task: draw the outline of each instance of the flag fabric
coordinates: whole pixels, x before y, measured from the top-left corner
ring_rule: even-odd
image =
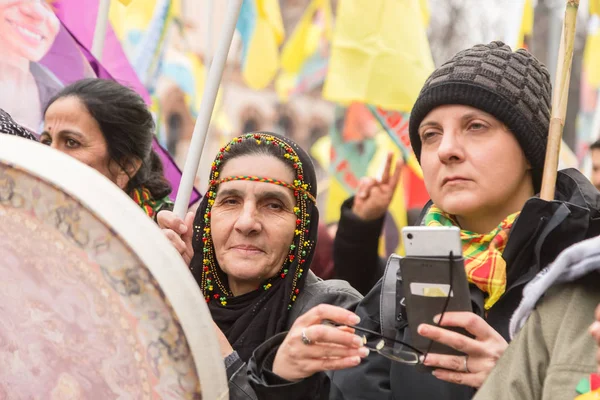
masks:
[[[79,43],[86,51],[88,59],[95,68],[98,64],[97,60],[91,55],[90,50],[92,46],[97,16],[98,12],[99,0],[57,0],[53,3],[57,15],[62,23]],[[148,104],[150,103],[150,96],[131,65],[111,25],[109,24],[106,35],[102,58],[102,65],[105,70],[120,83],[132,88],[141,95]]]
[[[518,47],[523,48],[529,48],[529,39],[533,33],[534,17],[534,9],[533,0],[525,0],[523,12],[521,25],[519,31],[519,38]]]
[[[589,11],[590,15],[595,15],[600,16],[600,0],[589,0]]]
[[[409,112],[425,80],[433,70],[434,66],[427,38],[424,18],[428,15],[423,12],[424,2],[420,0],[356,0],[339,2],[336,24],[331,47],[331,56],[323,93],[326,99],[346,105],[353,101],[376,105],[388,110]]]
[[[380,177],[389,151],[393,152],[396,159],[403,156],[390,137],[381,127],[366,106],[359,103],[353,103],[348,108],[338,107],[336,111],[336,121],[331,128],[330,134],[327,138],[327,145],[330,156],[327,167],[329,172],[329,182],[325,215],[325,223],[333,223],[338,221],[340,216],[340,208],[344,200],[354,194],[358,186],[360,178],[364,176]],[[380,246],[380,254],[385,257],[394,252],[402,254],[402,244],[400,238],[400,230],[407,222],[404,188],[403,184],[399,185],[386,215],[386,220]],[[325,138],[315,144],[320,148],[311,149],[311,154],[318,159],[323,159],[322,154],[326,152]]]
[[[285,101],[291,96],[305,93],[322,84],[326,76],[329,57],[329,46],[332,36],[332,13],[329,0],[312,0],[296,27],[294,31],[284,46],[281,55],[281,71],[276,82],[276,89],[280,99]]]
[[[285,34],[278,0],[243,0],[236,28],[241,37],[242,45],[242,53],[241,57],[242,73],[244,80],[249,87],[255,89],[261,89],[267,86],[273,80],[279,68],[279,47],[284,40]]]
[[[577,117],[577,139],[578,147],[576,150],[576,155],[583,173],[590,178],[592,171],[592,165],[589,150],[589,146],[599,138],[597,132],[593,132],[595,119],[595,112],[600,103],[600,0],[591,0],[589,5],[590,7],[590,18],[588,22],[588,34],[584,50],[582,69],[580,97],[580,105]]]
[[[206,68],[198,55],[190,52],[185,53],[171,49],[166,53],[160,73],[160,78],[165,78],[175,83],[184,92],[186,104],[189,108],[190,113],[196,118],[199,110],[205,84],[206,76]],[[217,96],[212,116],[213,121],[218,122],[219,118],[223,118],[221,106],[222,104],[222,91],[218,90]]]
[[[533,29],[533,18],[534,9],[532,0],[513,0],[505,4],[504,11],[506,17],[504,20],[504,34],[503,41],[507,44],[514,50],[521,48],[526,48]]]
[[[109,20],[128,58],[140,80],[151,94],[154,92],[154,86],[158,79],[164,56],[169,31],[174,21],[180,14],[180,0],[135,0],[126,7],[122,6],[118,0],[113,0],[113,4],[110,9]]]
[[[407,209],[418,208],[422,208],[430,198],[425,187],[423,179],[423,174],[419,163],[412,149],[408,132],[409,114],[400,112],[382,110],[382,108],[368,105],[368,108],[387,134],[403,159],[406,166],[403,171],[402,179],[402,183],[404,187],[405,201],[405,205]]]
[[[367,107],[385,130],[388,133],[395,144],[400,150],[405,163],[418,176],[422,178],[422,172],[417,160],[412,150],[408,129],[410,115],[406,113],[385,110],[379,107],[368,105]]]
[[[421,16],[424,26],[427,27],[429,26],[430,16],[429,8],[428,4],[428,0],[420,0],[419,4],[420,8]]]
[[[600,16],[595,15],[591,17],[595,20],[590,25],[584,50],[583,63],[583,70],[585,71],[589,84],[596,88],[600,88]]]

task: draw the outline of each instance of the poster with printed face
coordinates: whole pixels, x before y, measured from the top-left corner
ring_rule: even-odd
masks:
[[[39,133],[43,119],[43,112],[49,100],[64,86],[79,79],[96,76],[76,42],[62,25],[54,11],[52,1],[46,0],[0,0],[0,48],[2,56],[0,58],[0,107],[9,113],[19,123],[31,130]]]
[[[97,0],[0,0],[0,108],[9,113],[16,122],[38,134],[43,131],[43,115],[49,101],[64,87],[81,79],[94,77],[113,79],[133,88],[148,102],[149,96],[125,57],[119,43],[112,40],[110,49],[105,48],[104,56],[109,58],[118,68],[110,73],[94,59],[88,50],[91,44],[98,5]],[[170,196],[173,201],[179,186],[181,172],[167,151],[155,139],[153,147],[162,160],[165,176],[169,181],[173,189]],[[189,204],[195,203],[201,196],[195,189]]]

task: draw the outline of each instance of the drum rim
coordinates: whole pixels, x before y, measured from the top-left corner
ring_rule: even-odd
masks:
[[[111,228],[136,255],[150,272],[169,301],[182,328],[194,360],[203,398],[208,399],[228,399],[228,383],[218,341],[212,325],[212,319],[204,298],[195,280],[179,254],[160,229],[129,196],[96,170],[63,153],[54,150],[40,143],[14,136],[0,134],[0,162],[24,171],[58,188],[74,198],[97,218]],[[206,359],[216,360],[209,366],[205,364]],[[113,202],[106,202],[107,197],[115,198]],[[203,332],[208,334],[199,336],[198,332]]]

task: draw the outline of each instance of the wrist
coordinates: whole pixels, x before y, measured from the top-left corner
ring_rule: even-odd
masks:
[[[294,369],[289,367],[291,366],[286,366],[279,356],[279,352],[278,351],[273,362],[272,371],[273,373],[281,378],[290,382],[295,382],[300,380],[303,378],[298,378],[293,376],[289,373]]]
[[[379,219],[385,215],[385,213],[381,214],[381,213],[374,212],[360,209],[361,208],[352,207],[351,212],[357,217],[362,220],[367,221],[373,221]]]

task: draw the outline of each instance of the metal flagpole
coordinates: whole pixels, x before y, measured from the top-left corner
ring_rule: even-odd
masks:
[[[206,70],[206,78],[207,80],[210,69],[212,54],[213,34],[214,0],[207,0],[206,21],[205,22],[206,30],[205,45],[205,49],[204,62]]]
[[[102,57],[108,24],[109,13],[110,7],[110,0],[100,0],[99,3],[98,12],[92,46],[91,50],[92,54],[98,61],[102,61]]]
[[[205,86],[198,117],[194,130],[186,160],[183,173],[174,208],[174,213],[182,219],[185,217],[193,187],[206,137],[217,94],[234,33],[243,0],[230,0],[228,6],[227,14],[218,45],[211,64]]]

